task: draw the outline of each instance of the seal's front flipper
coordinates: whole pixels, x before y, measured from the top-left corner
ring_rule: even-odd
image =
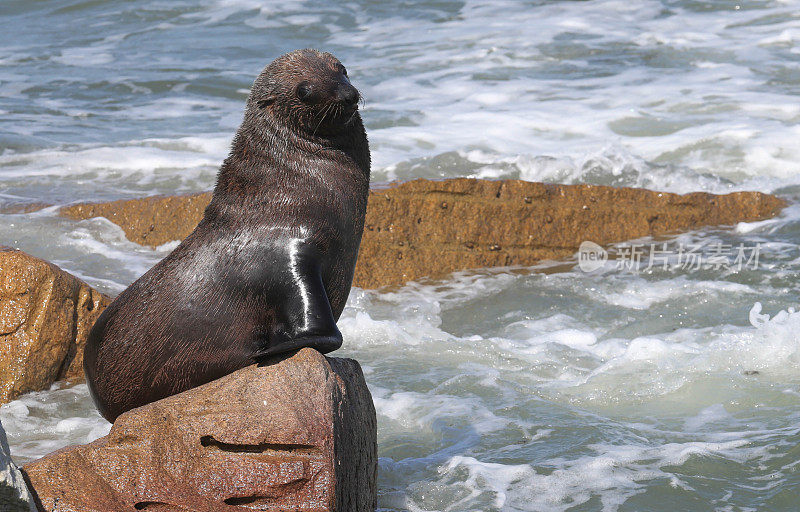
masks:
[[[313,250],[296,239],[288,244],[288,274],[280,281],[284,283],[275,290],[275,296],[271,297],[276,305],[276,320],[269,333],[260,341],[261,345],[254,356],[256,360],[282,353],[295,351],[305,347],[313,348],[322,353],[327,353],[342,347],[342,336],[336,324],[321,275],[318,254]]]

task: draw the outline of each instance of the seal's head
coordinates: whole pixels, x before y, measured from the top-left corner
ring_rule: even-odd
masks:
[[[280,57],[266,67],[255,81],[248,100],[248,113],[266,117],[273,123],[283,125],[295,131],[314,136],[331,135],[343,130],[354,121],[360,121],[358,114],[359,91],[350,83],[345,67],[333,55],[311,49],[295,50]]]

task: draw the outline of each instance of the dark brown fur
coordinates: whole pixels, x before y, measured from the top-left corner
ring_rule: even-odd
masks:
[[[370,158],[366,134],[357,109],[358,93],[350,84],[343,67],[331,54],[301,49],[278,58],[263,71],[253,85],[242,124],[233,140],[231,152],[220,169],[212,200],[197,228],[168,256],[129,287],[103,313],[89,335],[84,362],[89,387],[101,413],[111,421],[125,411],[205,383],[270,356],[309,345],[325,353],[341,345],[341,335],[335,325],[349,293],[362,234],[369,184]]]

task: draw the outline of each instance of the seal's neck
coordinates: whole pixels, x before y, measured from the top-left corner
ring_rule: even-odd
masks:
[[[254,119],[246,114],[244,121],[234,137],[229,154],[219,171],[211,205],[212,209],[223,208],[225,204],[237,203],[243,200],[247,202],[258,202],[261,197],[279,188],[292,184],[298,185],[312,179],[309,169],[318,169],[320,160],[334,163],[334,167],[359,176],[358,181],[363,181],[364,187],[368,187],[370,168],[370,155],[365,131],[360,117],[356,114],[345,130],[335,135],[318,136],[294,130],[289,127],[272,123],[265,123],[263,119]],[[330,179],[339,179],[337,175]]]
[[[342,155],[352,161],[362,172],[368,181],[370,172],[370,156],[366,134],[363,124],[357,111],[344,128],[335,132],[319,134],[305,130],[296,130],[281,126],[276,129],[281,131],[276,135],[282,140],[287,141],[290,146],[311,156],[322,156],[338,161]]]

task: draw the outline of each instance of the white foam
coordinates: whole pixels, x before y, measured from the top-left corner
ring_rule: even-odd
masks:
[[[98,217],[77,222],[72,230],[61,236],[60,243],[62,248],[73,251],[79,255],[72,261],[53,260],[74,275],[94,286],[98,286],[105,292],[115,295],[119,293],[173,250],[179,242],[169,242],[153,249],[129,241],[120,227],[103,217]],[[96,278],[95,273],[97,268],[113,268],[112,278]]]
[[[800,205],[791,204],[782,210],[781,214],[774,218],[761,221],[749,222],[740,222],[734,228],[736,232],[741,234],[760,233],[769,234],[773,233],[782,227],[789,225],[800,217]]]
[[[766,93],[748,64],[718,60],[734,44],[744,60],[769,58],[756,46],[764,28],[750,22],[761,16],[760,11],[705,14],[678,11],[662,17],[659,2],[646,2],[638,11],[628,13],[625,25],[607,13],[621,6],[607,1],[581,7],[579,15],[567,7],[543,5],[536,9],[521,9],[512,2],[506,8],[516,13],[512,19],[503,15],[504,9],[491,9],[468,1],[457,21],[426,25],[427,31],[413,30],[405,19],[362,19],[360,33],[334,34],[333,40],[369,41],[385,60],[386,51],[399,45],[407,49],[401,74],[364,88],[369,108],[393,111],[415,110],[418,125],[411,127],[396,126],[373,131],[371,137],[378,149],[375,162],[388,179],[397,178],[390,167],[409,153],[428,157],[452,149],[485,148],[497,164],[512,157],[534,158],[545,155],[559,159],[600,153],[611,144],[648,161],[665,161],[724,176],[768,175],[789,178],[798,172],[795,128],[775,121],[797,120],[797,107],[790,94],[774,89]],[[548,62],[537,50],[574,28],[594,38],[590,45],[601,47],[614,41],[624,47],[631,38],[645,50],[680,60],[680,55],[668,51],[695,51],[715,61],[698,58],[684,69],[679,81],[669,72],[644,74],[641,68],[619,69],[614,75],[563,80],[475,80],[474,75],[512,67],[540,70]],[[684,192],[693,188],[722,190],[711,180],[686,181],[685,167],[673,179],[648,185]],[[468,35],[482,42],[477,45],[438,45],[435,54],[426,49],[436,41],[461,41]],[[619,132],[614,126],[636,118],[653,120],[639,123],[637,130]],[[376,58],[350,66],[375,70],[387,65]],[[517,38],[519,24],[537,27],[522,40]],[[797,26],[797,21],[789,17],[768,27]],[[661,126],[674,120],[677,127],[672,133],[663,133]],[[588,52],[568,61],[576,65],[587,63]],[[499,177],[505,174],[483,170],[477,175]],[[440,68],[430,68],[435,58]]]
[[[452,486],[464,489],[462,504],[473,502],[478,498],[491,501],[492,506],[502,510],[569,511],[593,498],[599,499],[604,510],[616,510],[628,499],[644,491],[646,482],[660,479],[668,481],[671,486],[691,490],[691,484],[665,468],[670,466],[681,465],[692,459],[701,459],[711,456],[722,456],[738,461],[746,461],[763,455],[765,450],[744,448],[748,444],[746,440],[738,439],[722,443],[706,442],[668,443],[657,446],[634,444],[596,444],[589,446],[591,453],[584,456],[552,459],[550,464],[556,468],[551,472],[541,474],[528,464],[503,464],[484,462],[474,457],[460,456],[453,457],[440,468],[439,485]],[[432,486],[423,486],[427,492],[437,492]]]
[[[70,48],[61,50],[59,57],[54,57],[55,60],[67,65],[76,66],[98,66],[111,63],[115,60],[112,54],[96,47],[83,47],[81,48]]]
[[[174,139],[148,139],[105,146],[90,145],[40,150],[27,153],[5,152],[0,155],[0,166],[3,180],[16,186],[29,188],[33,180],[42,187],[51,186],[42,193],[44,198],[57,191],[60,182],[67,180],[70,185],[77,186],[84,182],[93,189],[99,189],[111,198],[128,197],[138,197],[154,193],[171,193],[192,192],[209,189],[213,186],[218,169],[226,155],[229,142],[229,137],[185,137]]]
[[[82,444],[91,442],[109,433],[111,425],[99,415],[90,399],[87,386],[83,384],[68,388],[62,388],[57,384],[48,391],[30,393],[0,407],[0,420],[7,432],[15,461],[22,463],[39,458],[54,450],[59,449],[71,444]]]
[[[702,409],[696,416],[685,419],[685,426],[687,431],[696,431],[713,423],[726,421],[730,421],[732,417],[725,409],[722,404],[715,404]]]
[[[647,309],[656,304],[665,302],[677,297],[684,298],[694,296],[707,296],[712,294],[747,293],[755,294],[756,290],[749,286],[737,283],[721,281],[691,280],[684,277],[654,282],[641,277],[634,277],[627,279],[620,290],[611,292],[606,290],[593,296],[598,300],[605,301],[610,304],[632,309]]]
[[[470,172],[458,167],[444,171],[445,175],[467,174],[478,177],[518,177],[531,180],[604,182],[685,192],[693,190],[726,191],[746,181],[746,187],[772,191],[778,184],[769,180],[774,177],[786,183],[798,183],[797,121],[800,113],[793,95],[779,86],[764,88],[765,70],[754,71],[756,64],[769,63],[776,69],[785,67],[769,38],[783,45],[800,30],[788,7],[776,5],[759,9],[705,13],[677,8],[664,16],[660,2],[649,1],[632,11],[611,0],[584,5],[544,5],[524,7],[510,0],[503,9],[489,9],[477,2],[466,2],[456,15],[437,21],[351,10],[349,6],[328,6],[331,12],[354,17],[357,29],[337,27],[321,14],[310,14],[305,1],[269,6],[247,0],[206,2],[182,16],[182,23],[218,24],[243,13],[247,24],[299,28],[323,24],[331,33],[324,43],[342,48],[341,55],[366,98],[365,120],[382,127],[370,130],[375,176],[380,181],[415,176],[407,171],[397,172],[398,164],[458,151],[462,156],[479,149],[484,155],[482,166]],[[228,132],[241,118],[241,103],[180,94],[126,107],[123,114],[127,119],[160,121],[200,114],[217,117]],[[82,148],[76,149],[101,176],[118,170],[161,168],[181,177],[186,167],[218,166],[225,149],[200,162],[187,155],[167,161],[142,155],[110,159],[120,148],[111,144],[95,156],[104,161],[98,166]],[[126,34],[114,34],[87,47],[64,49],[75,54],[71,61],[110,54]],[[622,50],[640,64],[625,66],[608,59],[608,70],[600,70],[593,55]],[[88,112],[47,97],[36,100],[71,115],[84,117]],[[42,172],[39,160],[25,163],[19,174]],[[21,75],[4,80],[4,88],[15,86],[27,78]],[[411,118],[414,123],[387,123],[386,112],[393,118]],[[517,29],[520,24],[537,28],[522,37]],[[625,9],[625,22],[608,12]],[[61,163],[56,167],[73,170],[81,166]],[[767,25],[761,22],[765,11],[773,18]],[[140,88],[125,77],[119,82]],[[681,80],[674,80],[674,70],[680,70]],[[354,47],[370,48],[368,52],[355,51]]]

